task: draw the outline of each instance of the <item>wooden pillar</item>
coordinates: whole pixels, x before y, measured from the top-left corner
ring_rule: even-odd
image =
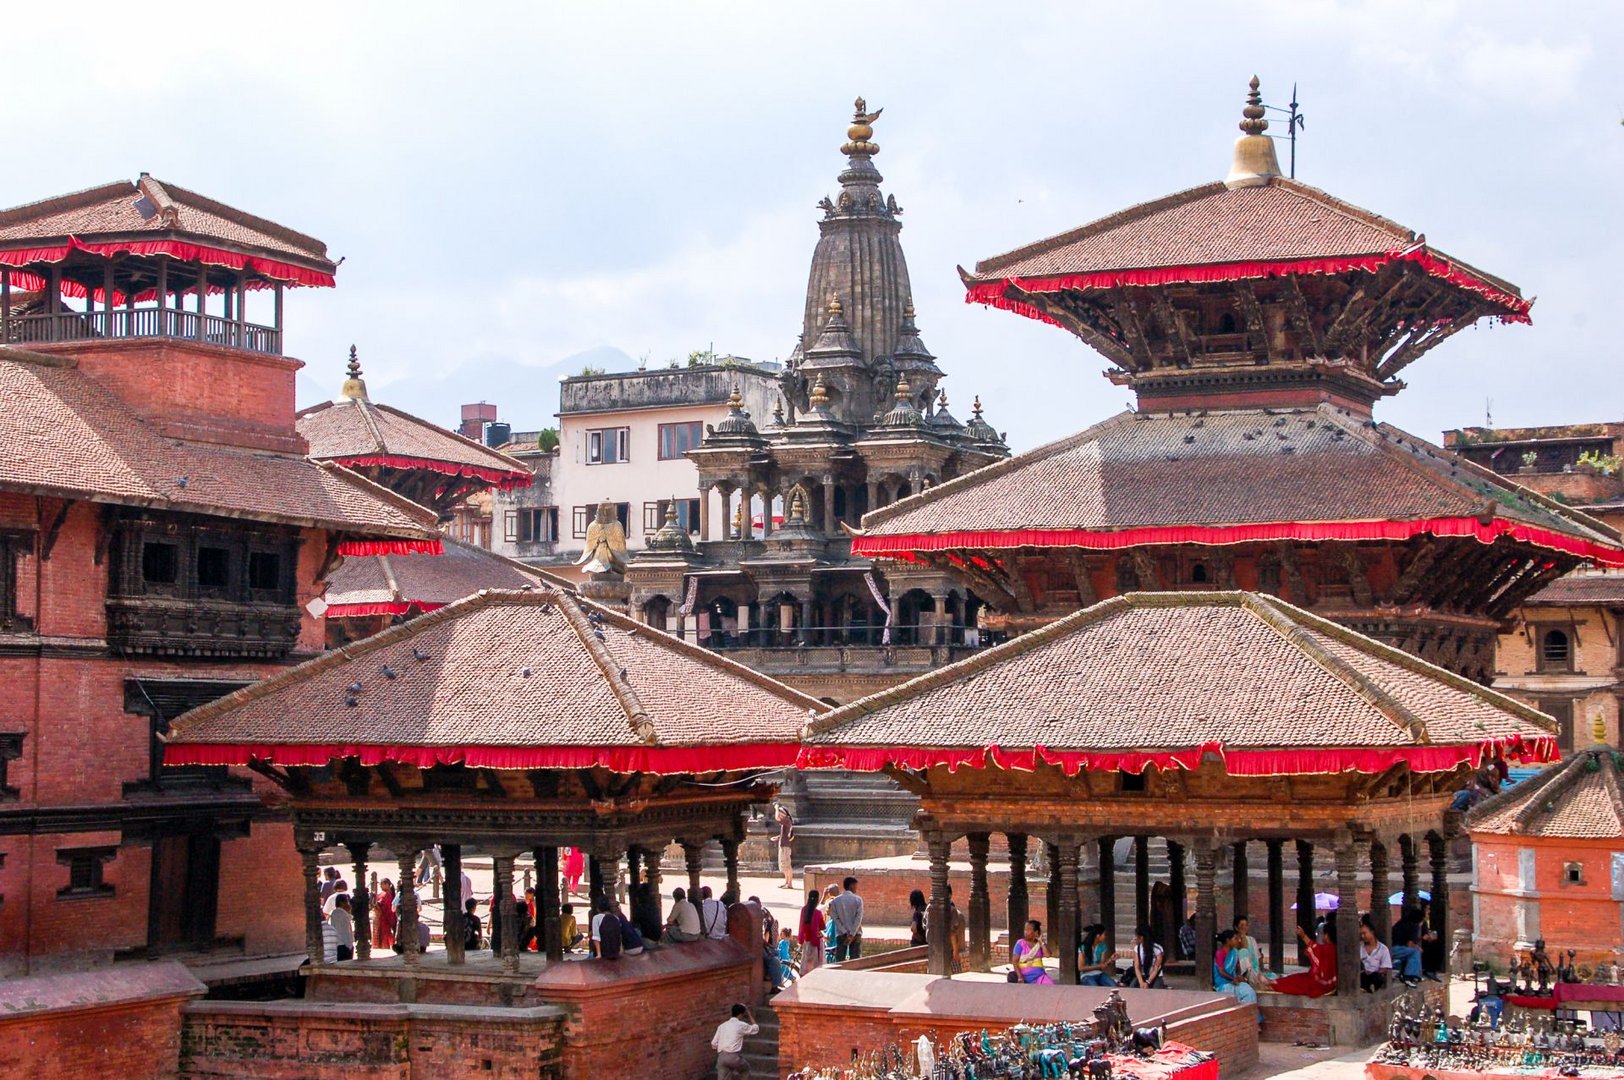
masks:
[[[595,853],[587,856],[588,882],[588,892],[589,898],[595,901],[598,896],[608,895],[605,891],[605,880],[604,869],[600,856]]]
[[[928,915],[927,962],[927,974],[941,976],[952,976],[952,929],[950,922],[948,896],[948,864],[951,843],[943,836],[928,836],[926,841],[929,858],[930,888]]]
[[[419,850],[408,846],[404,846],[397,853],[397,941],[402,945],[402,955],[408,967],[417,967],[420,961],[420,951],[418,931],[418,904],[416,890],[416,866]]]
[[[1313,846],[1309,841],[1297,840],[1295,844],[1297,859],[1297,892],[1296,896],[1297,924],[1313,940],[1317,917],[1314,900],[1313,865]],[[1299,938],[1296,963],[1306,967],[1310,961],[1308,951]]]
[[[969,966],[975,970],[984,970],[990,965],[991,953],[990,896],[988,887],[987,872],[991,836],[986,833],[973,833],[968,836],[969,857],[971,873],[968,901]]]
[[[113,263],[110,257],[104,262],[103,281],[103,314],[104,318],[103,337],[115,337],[113,324],[114,312],[114,303],[113,299],[114,285]]]
[[[1045,843],[1045,851],[1048,876],[1046,887],[1046,907],[1044,923],[1046,932],[1052,935],[1059,916],[1060,892],[1058,851],[1054,843]],[[1010,944],[1024,932],[1024,924],[1012,929]]]
[[[1370,843],[1371,896],[1369,910],[1371,919],[1377,938],[1385,944],[1389,944],[1392,918],[1388,898],[1390,894],[1388,853],[1385,844],[1377,840]]]
[[[351,895],[354,936],[354,957],[364,961],[370,958],[371,941],[370,914],[372,895],[368,888],[367,857],[371,845],[365,841],[346,844],[353,862],[354,884]]]
[[[499,953],[502,970],[515,973],[519,968],[518,925],[513,887],[514,857],[510,854],[493,855],[496,902],[492,920],[500,929],[500,948]]]
[[[1338,994],[1343,997],[1359,994],[1360,954],[1358,898],[1357,884],[1358,846],[1351,837],[1345,835],[1336,838],[1334,850],[1339,906],[1335,914],[1337,935],[1338,975]]]
[[[284,305],[284,285],[278,281],[274,286],[273,292],[274,306],[274,327],[278,334],[283,330]]]
[[[10,269],[0,270],[0,344],[7,344],[10,339],[11,302]]]
[[[169,313],[169,295],[168,268],[169,260],[167,256],[158,256],[156,295],[158,324],[156,331],[159,336],[170,336],[172,332]]]
[[[561,961],[563,954],[561,932],[559,850],[557,846],[543,846],[533,849],[537,875],[536,889],[537,917],[539,922],[542,950],[549,961]]]
[[[1421,902],[1419,894],[1419,851],[1413,835],[1404,833],[1399,839],[1401,858],[1401,875],[1404,909],[1409,910],[1419,907]]]
[[[1449,916],[1448,846],[1445,839],[1437,833],[1430,833],[1426,836],[1431,863],[1431,879],[1430,926],[1442,942],[1444,956],[1449,957],[1452,946],[1450,937]]]
[[[739,877],[738,841],[730,838],[725,838],[721,840],[726,878],[726,894],[731,894],[731,901],[735,903],[741,901]]]
[[[1174,942],[1163,943],[1171,955],[1177,955],[1176,945],[1178,933],[1184,925],[1187,909],[1185,865],[1185,852],[1183,844],[1167,839],[1166,844],[1169,862],[1169,887],[1172,895],[1174,908]]]
[[[1028,836],[1022,833],[1009,833],[1006,837],[1009,854],[1009,877],[1007,895],[1007,921],[1009,940],[1013,942],[1029,917],[1029,898],[1026,873],[1026,866],[1028,847]]]
[[[444,874],[444,882],[442,894],[442,932],[448,964],[459,965],[465,963],[465,903],[467,898],[462,896],[462,865],[460,844],[442,844],[441,849]]]
[[[1195,919],[1196,943],[1194,963],[1198,989],[1213,990],[1213,962],[1216,934],[1216,864],[1212,839],[1198,836],[1194,841],[1196,870],[1197,902]]]
[[[1098,841],[1099,865],[1099,884],[1100,923],[1104,926],[1104,936],[1109,950],[1115,950],[1117,945],[1114,852],[1115,837],[1101,837]]]
[[[245,272],[239,270],[235,285],[235,344],[240,348],[246,348],[247,344],[246,335],[246,287],[247,276]]]
[[[1232,892],[1232,919],[1249,915],[1249,867],[1247,851],[1247,842],[1243,840],[1233,844],[1232,851],[1233,885]]]
[[[61,298],[62,277],[60,264],[52,264],[48,276],[47,284],[46,311],[51,314],[58,314],[62,311]],[[53,320],[50,336],[53,340],[57,336],[55,324]]]
[[[1271,971],[1280,972],[1284,970],[1285,960],[1285,926],[1283,841],[1278,839],[1266,840],[1269,937],[1269,963]]]
[[[1060,984],[1066,986],[1076,986],[1078,979],[1078,879],[1079,843],[1075,838],[1063,837],[1058,847],[1057,858],[1060,892],[1057,918],[1049,930],[1050,952],[1058,954]]]
[[[320,849],[315,847],[300,847],[305,884],[304,895],[306,946],[310,961],[313,966],[321,965],[324,961],[323,934],[323,917],[320,893],[320,868],[319,861]]]
[[[683,841],[681,844],[684,854],[689,883],[688,897],[698,911],[701,886],[701,875],[704,844]]]
[[[1149,927],[1152,922],[1150,907],[1149,844],[1149,837],[1141,835],[1134,837],[1136,924]],[[1164,947],[1169,943],[1163,942]]]

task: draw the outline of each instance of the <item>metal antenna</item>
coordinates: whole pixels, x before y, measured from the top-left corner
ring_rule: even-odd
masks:
[[[1287,115],[1289,147],[1289,177],[1295,179],[1297,132],[1305,127],[1305,121],[1297,100],[1297,84],[1294,82],[1291,101],[1288,108],[1265,106],[1268,110]]]

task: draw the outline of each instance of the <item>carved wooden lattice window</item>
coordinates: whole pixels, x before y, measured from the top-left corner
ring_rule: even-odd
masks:
[[[17,613],[17,563],[19,556],[29,550],[30,537],[26,535],[0,533],[0,632],[31,629],[31,620]]]

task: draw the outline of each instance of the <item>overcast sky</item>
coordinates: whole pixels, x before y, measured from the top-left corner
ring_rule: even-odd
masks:
[[[1109,3],[608,4],[286,4],[143,10],[125,4],[19,5],[7,12],[3,103],[8,122],[0,205],[12,205],[148,172],[320,237],[343,263],[337,290],[300,290],[288,300],[288,350],[308,363],[300,404],[336,393],[349,343],[359,344],[372,394],[451,424],[457,403],[491,397],[517,428],[542,426],[556,409],[560,360],[607,346],[657,364],[701,346],[765,360],[784,357],[796,340],[820,197],[833,192],[853,96],[883,107],[877,164],[905,211],[903,234],[923,338],[939,357],[954,411],[963,419],[976,392],[1018,449],[1058,437],[1122,409],[1129,395],[1100,377],[1106,361],[1057,328],[965,303],[954,267],[1225,174],[1248,77],[1259,74],[1267,103],[1285,105],[1295,80],[1308,124],[1299,145],[1298,178],[1426,233],[1431,244],[1537,294],[1533,327],[1483,327],[1457,336],[1405,372],[1411,388],[1379,407],[1379,416],[1435,440],[1441,428],[1482,422],[1487,398],[1500,426],[1624,418],[1617,301],[1624,258],[1624,8],[1617,4],[1392,2]]]

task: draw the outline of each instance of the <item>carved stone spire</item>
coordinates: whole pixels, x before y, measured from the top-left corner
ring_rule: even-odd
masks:
[[[363,379],[356,346],[352,344],[350,348],[347,370],[348,376],[342,386],[340,394],[341,399],[362,401],[367,400],[367,390]]]
[[[1265,133],[1268,127],[1259,89],[1259,79],[1255,75],[1250,80],[1247,101],[1239,127],[1243,134],[1235,142],[1230,173],[1225,181],[1226,187],[1233,188],[1267,185],[1271,178],[1282,176],[1273,141]]]

